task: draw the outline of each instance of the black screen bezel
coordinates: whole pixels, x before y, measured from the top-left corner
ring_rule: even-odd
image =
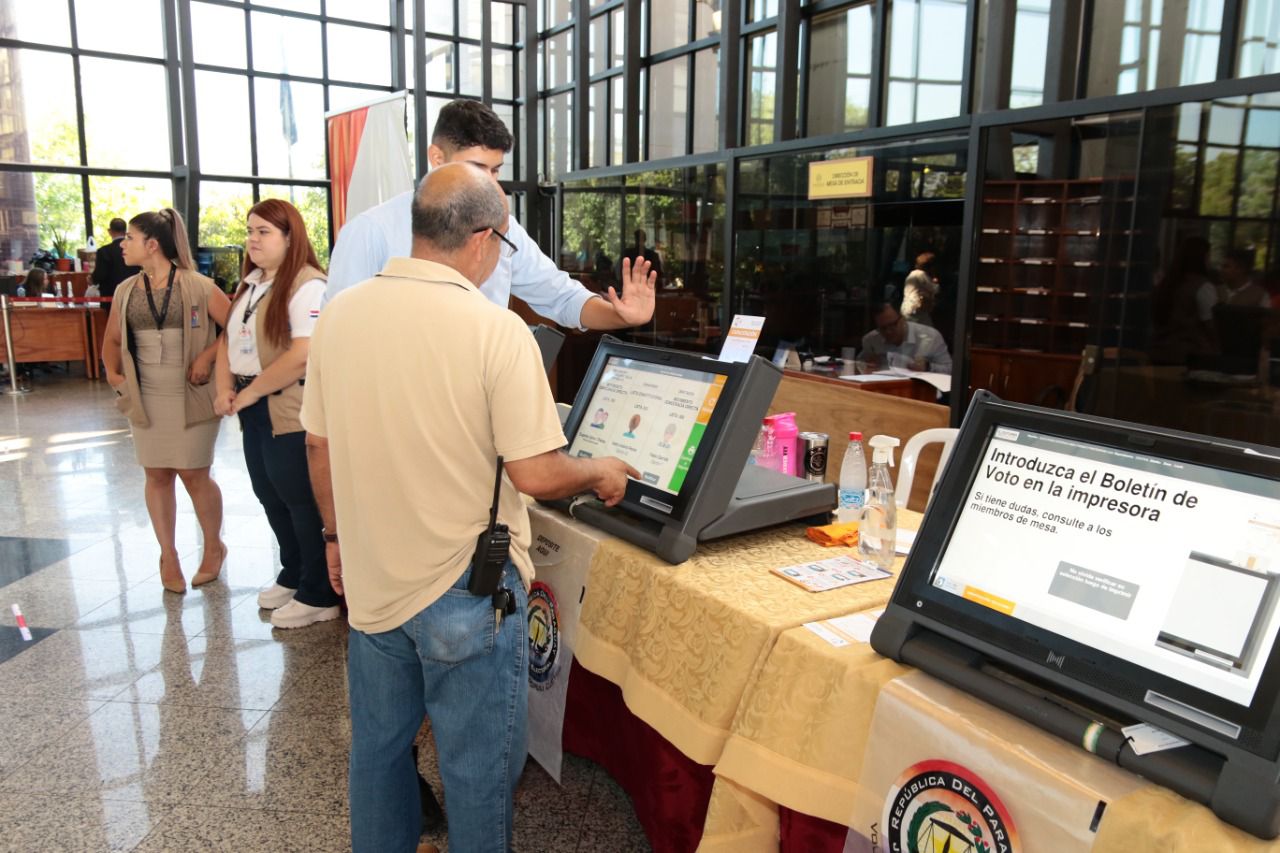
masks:
[[[609,358],[624,358],[665,366],[726,376],[726,381],[680,491],[676,495],[642,482],[629,480],[624,498],[618,505],[630,511],[655,519],[683,521],[687,515],[691,498],[696,493],[711,460],[715,455],[726,425],[734,399],[739,392],[747,364],[713,360],[698,354],[628,343],[606,337],[600,344],[581,384],[564,426],[567,453],[573,444]],[[641,501],[645,497],[672,507],[671,512],[664,512]]]
[[[1029,675],[1055,683],[1078,682],[1089,695],[1108,694],[1132,708],[1153,709],[1144,699],[1148,689],[1241,726],[1240,738],[1231,738],[1206,727],[1194,726],[1207,743],[1227,744],[1275,760],[1280,747],[1280,636],[1273,640],[1261,678],[1248,708],[1154,671],[934,587],[931,581],[960,518],[995,427],[1007,427],[1159,456],[1201,466],[1248,474],[1276,482],[1280,498],[1280,451],[1098,418],[1088,418],[989,399],[975,401],[948,463],[947,474],[931,501],[892,598],[893,603],[929,623],[930,627],[963,642],[966,636],[981,641],[987,655]],[[1061,665],[1046,663],[1046,651],[1052,651]],[[1246,455],[1247,447],[1258,455]]]

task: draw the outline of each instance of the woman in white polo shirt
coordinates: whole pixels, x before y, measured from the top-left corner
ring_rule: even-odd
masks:
[[[271,623],[276,628],[296,628],[339,617],[339,599],[328,582],[322,523],[315,505],[308,474],[304,431],[298,419],[311,333],[318,317],[326,286],[325,275],[310,244],[301,215],[294,206],[280,199],[265,199],[248,213],[245,270],[218,351],[216,409],[220,415],[239,414],[246,463],[255,494],[262,504],[279,545],[282,568],[274,585],[259,594],[258,606],[272,610]]]

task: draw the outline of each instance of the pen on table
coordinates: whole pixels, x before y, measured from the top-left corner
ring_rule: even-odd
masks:
[[[14,603],[12,606],[12,611],[15,617],[23,640],[28,642],[32,640],[32,635],[18,604]]]

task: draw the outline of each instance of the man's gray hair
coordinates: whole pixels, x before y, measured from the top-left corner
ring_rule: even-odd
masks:
[[[497,228],[507,221],[507,214],[501,191],[486,174],[477,167],[466,164],[457,164],[474,173],[474,180],[455,174],[445,175],[454,166],[445,166],[431,172],[424,178],[413,198],[412,209],[412,232],[414,237],[425,241],[440,251],[451,252],[461,249],[473,234],[485,228]],[[433,183],[443,187],[432,187]]]

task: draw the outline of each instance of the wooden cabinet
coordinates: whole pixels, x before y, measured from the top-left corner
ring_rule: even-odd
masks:
[[[1119,335],[1120,301],[1125,290],[1133,212],[1133,179],[1109,179],[989,181],[984,185],[973,303],[969,389],[987,388],[1005,399],[1051,406],[1063,406],[1072,387],[1086,345],[1110,345]]]
[[[1080,356],[1015,352],[974,348],[970,353],[969,396],[980,388],[990,390],[1004,400],[1060,408],[1064,405],[1074,384],[1081,360]]]
[[[1109,303],[1124,291],[1116,284],[1125,272],[1133,213],[1133,183],[1131,179],[990,181],[984,187],[974,298],[973,346],[1028,352],[1078,355],[1087,344],[1105,342],[1119,312]]]

